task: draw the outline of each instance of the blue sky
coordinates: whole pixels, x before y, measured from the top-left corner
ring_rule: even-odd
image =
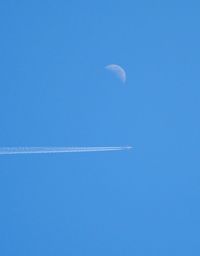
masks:
[[[131,145],[135,148],[129,152],[113,152],[81,154],[0,156],[0,255],[6,256],[59,255],[121,255],[199,255],[200,208],[199,204],[200,194],[199,186],[200,176],[199,146],[200,142],[199,130],[200,88],[199,65],[200,53],[199,16],[200,4],[196,1],[111,1],[107,0],[97,1],[88,0],[66,1],[21,1],[8,0],[0,2],[0,26],[1,30],[0,51],[0,146],[108,146]],[[112,63],[120,64],[127,71],[127,81],[124,85],[112,74],[105,70],[104,66]]]

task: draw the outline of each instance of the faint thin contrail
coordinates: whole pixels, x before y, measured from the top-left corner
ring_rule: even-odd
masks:
[[[0,155],[5,155],[24,154],[44,154],[53,153],[51,154],[58,153],[69,153],[88,152],[96,152],[115,151],[120,151],[129,150],[133,147],[129,146],[111,146],[107,147],[4,147],[0,148]]]

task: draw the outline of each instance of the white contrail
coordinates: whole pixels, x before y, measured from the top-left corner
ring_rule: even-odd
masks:
[[[44,154],[53,153],[69,153],[88,152],[96,152],[115,151],[120,151],[129,150],[133,147],[129,146],[111,146],[107,147],[1,147],[0,150],[0,155],[5,155],[24,154]]]

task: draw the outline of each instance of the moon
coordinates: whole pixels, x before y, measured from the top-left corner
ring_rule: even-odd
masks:
[[[126,81],[126,73],[124,69],[120,66],[116,64],[110,64],[104,67],[106,68],[106,69],[112,72],[116,75],[117,75],[117,76],[124,84]]]

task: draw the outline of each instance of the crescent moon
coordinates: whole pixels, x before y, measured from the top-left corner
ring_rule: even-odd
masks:
[[[124,69],[120,66],[115,64],[110,64],[104,67],[106,68],[106,69],[113,72],[114,73],[118,76],[123,83],[127,82],[126,81],[126,73]]]

